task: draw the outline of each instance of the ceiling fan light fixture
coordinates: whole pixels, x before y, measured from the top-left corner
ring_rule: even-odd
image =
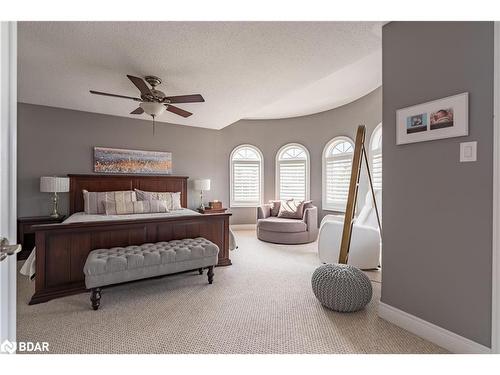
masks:
[[[166,109],[165,105],[161,104],[162,103],[150,102],[141,102],[139,106],[144,110],[144,112],[151,116],[156,117],[162,114]]]
[[[141,93],[140,98],[108,93],[99,91],[90,90],[91,94],[129,99],[140,103],[138,108],[129,113],[132,115],[141,115],[145,113],[153,118],[153,124],[155,118],[163,113],[165,110],[185,118],[190,117],[192,113],[184,110],[173,105],[170,103],[194,103],[205,102],[204,98],[200,94],[180,95],[166,97],[162,91],[155,88],[162,83],[160,78],[153,76],[146,76],[145,80],[139,77],[127,75],[129,79]],[[147,83],[152,87],[150,88]]]

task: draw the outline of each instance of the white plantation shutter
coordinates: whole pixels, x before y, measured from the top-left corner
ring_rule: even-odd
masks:
[[[262,159],[260,151],[253,146],[248,145],[244,145],[236,148],[231,154],[231,207],[254,207],[260,205],[262,200]]]
[[[345,205],[347,201],[352,165],[352,154],[347,156],[339,156],[331,158],[327,158],[326,164],[327,186],[327,205],[340,206]]]
[[[372,153],[372,178],[373,186],[375,190],[381,190],[382,188],[382,152]]]
[[[371,172],[373,185],[375,190],[382,190],[382,127],[380,123],[375,129],[372,135],[370,143],[371,159]]]
[[[307,150],[302,145],[296,144],[290,144],[282,147],[277,155],[276,163],[277,179],[276,184],[277,188],[276,195],[276,199],[290,199],[305,200],[309,198],[309,156]]]
[[[345,211],[347,202],[350,179],[351,174],[354,145],[352,141],[345,137],[340,137],[331,141],[325,149],[323,159],[323,173],[324,179],[323,184],[323,208],[326,210]]]
[[[306,200],[306,166],[304,161],[298,162],[280,162],[279,199],[289,199]]]
[[[259,171],[260,167],[258,162],[234,162],[233,167],[233,189],[234,193],[233,198],[233,202],[248,203],[259,203],[259,198],[260,194],[259,187],[259,182],[260,178]]]

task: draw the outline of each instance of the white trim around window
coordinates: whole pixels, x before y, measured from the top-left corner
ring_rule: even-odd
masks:
[[[261,205],[263,201],[264,173],[264,158],[260,149],[253,145],[249,144],[243,144],[234,148],[231,153],[229,158],[230,180],[230,207],[257,207]]]
[[[345,212],[346,208],[352,162],[352,158],[354,153],[354,143],[352,139],[346,136],[338,136],[329,141],[325,146],[322,153],[322,209],[325,210],[340,212]],[[333,157],[332,152],[335,147],[348,142],[349,147],[347,152],[338,154]],[[334,182],[333,177],[329,175],[335,171],[335,170],[344,169],[338,179]]]
[[[300,143],[288,143],[281,147],[276,154],[275,161],[275,199],[279,200],[284,199],[310,200],[310,155],[308,149]],[[283,196],[284,192],[281,186],[282,169],[288,170],[291,173],[303,173],[303,176],[296,176],[303,181],[298,181],[297,186],[288,188],[287,196]],[[293,151],[295,154],[297,149],[300,150],[296,156],[292,155],[284,156],[287,151]],[[291,176],[286,179],[290,180]]]

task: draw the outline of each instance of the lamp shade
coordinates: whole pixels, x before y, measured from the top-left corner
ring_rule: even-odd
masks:
[[[210,189],[210,179],[198,179],[194,181],[194,186],[195,190],[202,191],[209,191]]]
[[[165,105],[160,103],[154,102],[141,102],[139,106],[145,111],[148,115],[155,116],[155,117],[161,115],[166,109]]]
[[[65,177],[40,177],[40,192],[69,192],[69,178]]]

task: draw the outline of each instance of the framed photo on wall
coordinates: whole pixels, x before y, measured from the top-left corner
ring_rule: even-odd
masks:
[[[468,92],[413,106],[397,110],[396,115],[396,145],[441,139],[468,135]]]

